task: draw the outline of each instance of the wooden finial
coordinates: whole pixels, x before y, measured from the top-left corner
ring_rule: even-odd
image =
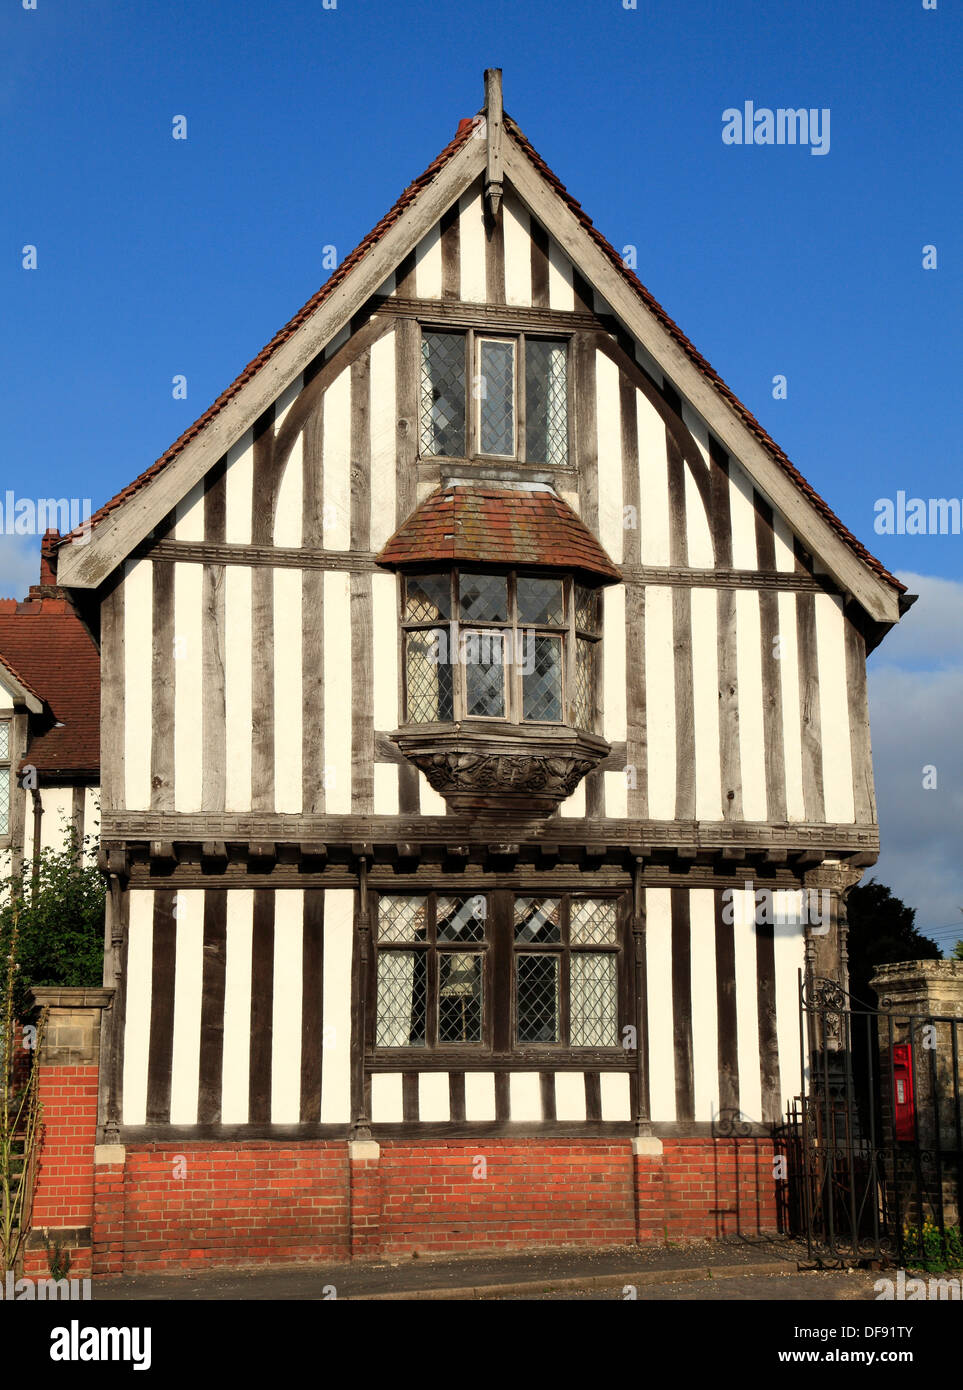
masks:
[[[485,194],[492,217],[497,217],[503,190],[501,152],[503,114],[502,103],[502,72],[499,67],[485,70],[485,104],[487,155]]]

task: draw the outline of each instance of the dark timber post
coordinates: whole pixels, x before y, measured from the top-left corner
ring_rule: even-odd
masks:
[[[632,925],[635,965],[636,1090],[636,1107],[635,1124],[636,1136],[643,1137],[651,1135],[648,1071],[648,1035],[646,949],[645,935],[646,923],[642,881],[643,855],[635,856],[633,871],[633,908]]]
[[[354,1044],[351,1069],[352,1087],[352,1139],[371,1139],[370,1118],[366,1099],[367,1091],[365,1074],[366,1012],[370,949],[370,919],[367,872],[370,845],[354,845],[354,851],[358,859],[359,904],[357,922],[358,951],[357,956],[356,1016],[353,1029]]]

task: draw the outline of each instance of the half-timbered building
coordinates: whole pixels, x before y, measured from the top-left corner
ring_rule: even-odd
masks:
[[[807,963],[845,980],[845,893],[878,851],[865,681],[866,654],[900,617],[902,586],[854,538],[636,278],[501,108],[500,74],[488,72],[485,103],[328,281],[166,454],[56,549],[57,576],[101,644],[103,855],[110,887],[93,1240],[99,1269],[553,1242],[605,1243],[775,1227],[774,1130],[800,1083],[798,978]]]

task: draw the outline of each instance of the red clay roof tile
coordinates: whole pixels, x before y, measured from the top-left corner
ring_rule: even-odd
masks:
[[[550,489],[531,491],[480,484],[443,486],[426,498],[388,541],[376,559],[386,567],[417,564],[491,564],[507,567],[521,565],[574,570],[614,583],[621,578],[620,572],[576,513]]]
[[[100,761],[100,655],[86,628],[66,598],[32,595],[23,601],[0,599],[0,658],[20,681],[46,705],[43,716],[31,715],[31,739],[22,765],[33,764],[42,773],[98,774]]]

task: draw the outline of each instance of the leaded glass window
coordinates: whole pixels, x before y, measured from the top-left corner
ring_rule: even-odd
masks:
[[[377,981],[374,1042],[377,1048],[421,1047],[425,1048],[483,1042],[486,963],[488,944],[488,898],[484,895],[448,895],[431,893],[423,896],[382,894],[378,904],[377,947]]]
[[[526,458],[528,462],[564,466],[568,461],[567,390],[566,349],[565,343],[528,338],[525,347]]]
[[[516,1044],[551,1043],[573,1047],[617,1048],[618,1044],[618,968],[620,952],[616,900],[609,898],[586,898],[573,895],[563,898],[516,897],[514,901],[514,1011]]]
[[[470,458],[478,456],[514,459],[536,465],[560,467],[568,466],[568,345],[565,339],[544,339],[523,334],[490,336],[469,329],[460,333],[426,328],[422,329],[420,450],[423,456]]]
[[[598,593],[567,577],[451,570],[405,576],[402,599],[406,723],[449,723],[466,717],[594,728],[601,630]]]
[[[466,362],[464,333],[425,332],[422,338],[422,368],[421,451],[427,455],[464,457],[466,450],[465,424],[466,420]]]
[[[553,896],[518,894],[506,889],[474,894],[468,892],[382,893],[377,898],[374,960],[371,967],[374,997],[369,1036],[376,1050],[419,1049],[422,1056],[462,1047],[507,1051],[596,1049],[620,1055],[620,985],[627,928],[619,913],[619,898],[563,892]],[[631,1015],[630,995],[624,1003]]]
[[[480,339],[478,345],[479,355],[478,362],[477,393],[479,405],[479,449],[481,453],[513,457],[515,452],[515,345],[513,341]]]

